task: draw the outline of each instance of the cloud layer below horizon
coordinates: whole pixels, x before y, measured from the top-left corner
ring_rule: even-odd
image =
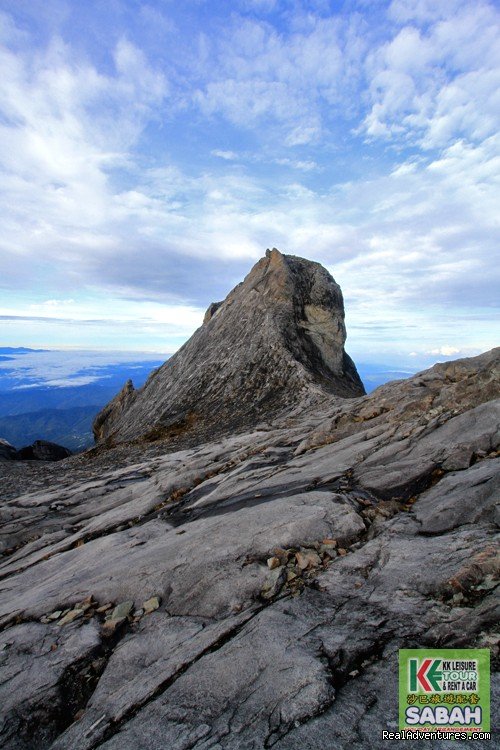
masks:
[[[109,3],[62,0],[4,0],[0,21],[0,162],[2,235],[0,239],[1,344],[175,350],[199,324],[207,303],[225,296],[269,246],[326,264],[344,290],[351,353],[390,361],[472,354],[493,346],[498,325],[498,271],[500,143],[500,15],[494,3],[483,0],[407,0],[331,3],[326,0],[238,0],[234,3],[115,0]]]

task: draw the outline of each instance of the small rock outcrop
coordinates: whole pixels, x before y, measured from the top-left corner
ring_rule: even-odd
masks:
[[[4,439],[0,439],[0,460],[9,461],[59,461],[72,455],[72,451],[60,445],[44,440],[37,440],[31,445],[23,447],[18,450]]]
[[[96,418],[93,429],[96,442],[106,440],[111,444],[142,438],[146,440],[169,439],[188,434],[200,439],[208,439],[256,425],[300,404],[310,404],[327,394],[346,398],[364,395],[364,389],[354,364],[344,349],[346,334],[342,293],[332,276],[318,263],[283,254],[274,248],[254,266],[243,282],[237,285],[223,302],[209,305],[203,324],[179,351],[151,376],[143,388],[135,391],[130,380]]]
[[[0,460],[15,460],[17,457],[17,451],[15,447],[11,445],[8,441],[0,438]]]
[[[36,440],[32,445],[23,447],[17,452],[16,459],[21,460],[57,461],[59,461],[72,455],[72,452],[67,448],[51,442],[43,440]]]

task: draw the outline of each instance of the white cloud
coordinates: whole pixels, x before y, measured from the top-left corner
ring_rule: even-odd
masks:
[[[244,9],[269,12],[273,10],[277,4],[277,0],[240,0],[240,4],[243,10]]]
[[[465,5],[468,0],[393,0],[388,11],[390,17],[399,22],[416,21],[423,22],[430,21],[434,21],[452,16]]]
[[[320,169],[319,165],[315,161],[309,160],[295,160],[287,158],[278,158],[274,160],[277,165],[285,166],[302,171],[307,172],[315,171]]]
[[[76,300],[70,299],[63,299],[59,300],[55,299],[50,299],[44,301],[37,304],[30,304],[30,309],[34,311],[48,310],[51,311],[65,309],[70,305],[74,304]]]
[[[493,135],[499,128],[499,72],[500,68],[499,13],[491,3],[479,1],[473,4],[451,0],[409,2],[402,0],[391,4],[387,15],[398,24],[385,27],[386,34],[381,36],[355,13],[321,18],[311,13],[297,14],[288,30],[279,30],[263,20],[237,18],[234,24],[223,29],[214,49],[205,80],[194,93],[194,102],[206,116],[221,115],[235,125],[248,129],[266,125],[290,147],[305,146],[332,137],[332,122],[360,117],[365,104],[369,106],[358,132],[365,132],[369,138],[396,140],[430,149],[445,147],[459,136],[476,140]],[[385,20],[383,15],[378,19],[383,29]]]
[[[148,113],[165,98],[168,89],[164,77],[149,68],[142,53],[127,41],[121,41],[115,51],[116,71],[115,75],[103,75],[87,62],[73,59],[71,49],[59,39],[54,39],[45,51],[18,55],[4,47],[0,53],[2,76],[0,83],[0,106],[3,116],[0,132],[1,149],[0,166],[3,190],[1,211],[7,219],[2,241],[5,265],[8,270],[9,253],[16,257],[38,252],[45,262],[78,267],[84,248],[116,249],[116,238],[109,234],[111,222],[118,218],[113,203],[113,192],[108,175],[109,169],[125,167],[129,162],[128,149],[134,145],[149,117]]]
[[[211,151],[212,155],[227,161],[234,161],[238,159],[238,154],[233,151],[227,150],[222,150],[216,149]]]
[[[428,354],[435,355],[441,355],[449,357],[456,355],[460,353],[460,349],[452,346],[445,345],[438,348],[433,349],[427,352]]]
[[[396,20],[426,24],[420,29],[414,25],[406,25],[398,31],[394,38],[371,51],[367,58],[366,66],[369,79],[371,108],[364,121],[365,133],[374,138],[403,139],[426,149],[445,147],[457,138],[464,137],[475,142],[498,132],[500,121],[499,95],[500,73],[500,14],[492,5],[480,2],[474,4],[453,2],[417,3],[398,2],[392,4],[390,11]]]
[[[320,139],[321,131],[319,124],[311,123],[305,123],[293,129],[287,136],[285,140],[286,145],[291,146],[295,146],[304,145],[316,142]]]
[[[221,114],[231,122],[241,127],[249,128],[265,121],[277,127],[280,133],[285,132],[287,146],[299,146],[319,141],[322,129],[321,110],[325,103],[350,109],[352,102],[349,91],[345,90],[347,83],[358,76],[358,64],[366,45],[361,34],[357,34],[355,16],[344,24],[337,17],[321,18],[310,14],[298,17],[296,27],[289,33],[280,33],[264,21],[236,19],[236,24],[223,32],[217,46],[216,58],[205,83],[195,92],[194,100],[205,115]]]

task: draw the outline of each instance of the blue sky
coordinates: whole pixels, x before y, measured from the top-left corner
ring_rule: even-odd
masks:
[[[419,363],[477,353],[498,344],[500,160],[500,13],[497,3],[466,0],[232,0],[135,1],[131,0],[0,0],[0,15],[0,345],[174,351],[195,330],[209,302],[222,298],[270,246],[326,264],[343,289],[346,304],[349,353],[361,360]]]

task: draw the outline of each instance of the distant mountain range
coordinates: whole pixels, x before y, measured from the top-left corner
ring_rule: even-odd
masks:
[[[168,356],[148,353],[108,353],[81,351],[58,351],[20,347],[0,347],[0,436],[18,449],[38,439],[48,440],[65,446],[74,451],[80,451],[93,445],[92,423],[95,416],[114,396],[130,377],[136,387],[143,385],[152,370],[161,365]],[[360,363],[358,370],[368,392],[388,381],[408,377],[413,372],[381,365]]]

